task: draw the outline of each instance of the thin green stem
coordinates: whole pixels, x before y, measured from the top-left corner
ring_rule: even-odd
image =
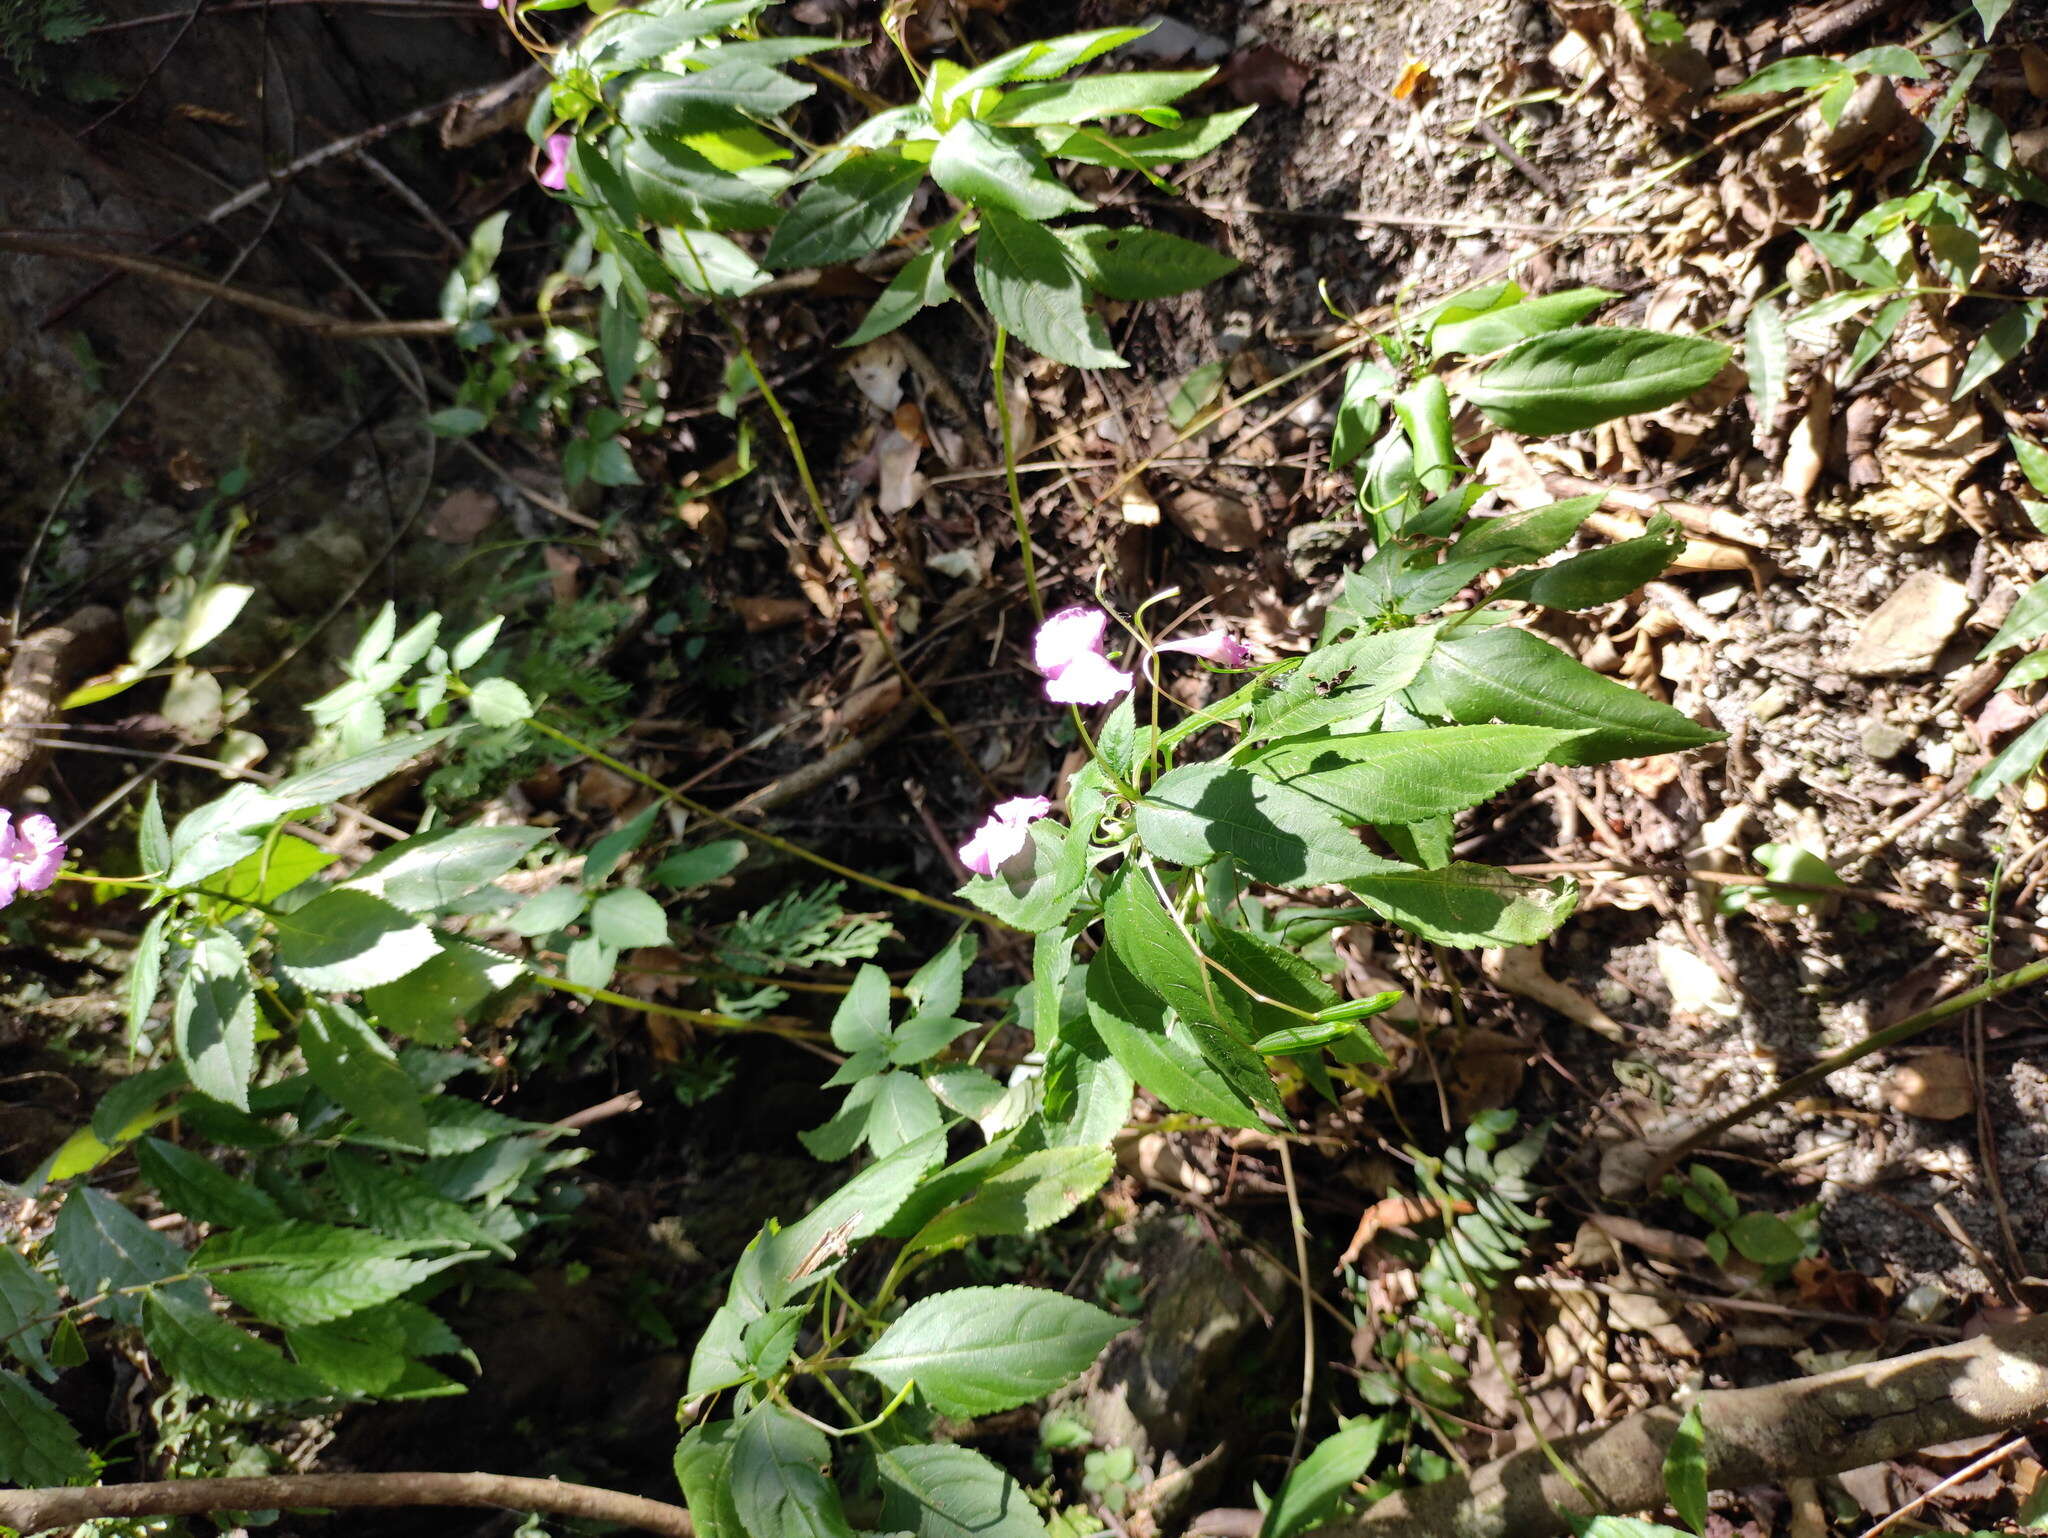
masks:
[[[597,763],[658,794],[697,817],[783,853],[805,861],[842,878],[969,921],[1004,929],[1013,927],[993,917],[842,865],[791,841],[729,817],[663,784],[652,776],[535,717],[528,722],[532,728]],[[457,684],[454,689],[467,694],[467,688]]]
[[[1773,1104],[1801,1094],[1821,1084],[1826,1078],[1874,1053],[1905,1042],[1945,1020],[2048,977],[2048,957],[2030,963],[1956,995],[1920,1013],[1870,1035],[1766,1091],[1687,1136],[1679,1143],[1661,1154],[1650,1184],[1686,1155]]]
[[[1031,536],[1021,497],[1013,425],[1005,385],[1007,330],[997,325],[991,367],[1005,478],[1012,519],[1018,536],[1021,562],[1028,596],[1036,622],[1042,623],[1045,616],[1043,599],[1037,580]]]
[[[771,1020],[747,1020],[713,1012],[668,1005],[577,982],[531,967],[527,973],[533,981],[549,989],[598,1002],[616,1005],[712,1028],[758,1032],[805,1040],[822,1040],[822,1034]]]

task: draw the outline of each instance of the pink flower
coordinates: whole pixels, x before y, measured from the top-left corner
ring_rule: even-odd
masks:
[[[31,814],[14,826],[11,813],[0,811],[0,907],[11,903],[20,891],[42,891],[51,885],[64,861],[66,848],[53,821],[43,814]]]
[[[564,191],[567,187],[568,161],[573,142],[569,134],[552,134],[547,138],[545,147],[546,163],[539,175],[539,182],[545,188],[556,191]]]
[[[1102,649],[1109,618],[1103,611],[1077,606],[1057,612],[1044,622],[1034,637],[1034,662],[1047,679],[1045,690],[1048,700],[1057,704],[1100,705],[1116,699],[1132,687],[1133,675],[1113,667]]]
[[[1050,812],[1050,803],[1045,797],[1018,797],[997,805],[989,817],[958,852],[962,864],[975,874],[993,877],[1000,867],[1020,852],[1028,839],[1028,823]]]
[[[481,0],[482,7],[489,10],[497,10],[499,6],[499,0]]]
[[[1218,626],[1205,635],[1159,644],[1156,651],[1187,653],[1226,668],[1241,668],[1249,662],[1251,654],[1248,648],[1222,627]]]

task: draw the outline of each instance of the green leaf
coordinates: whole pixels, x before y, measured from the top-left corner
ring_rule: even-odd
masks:
[[[1088,1367],[1110,1339],[1127,1327],[1125,1322],[1091,1304],[1045,1289],[1010,1286],[958,1288],[915,1302],[851,1365],[896,1391],[913,1378],[927,1401],[943,1415],[978,1416],[1015,1408],[1065,1385]]]
[[[944,100],[948,106],[990,87],[1003,85],[1013,80],[1043,80],[1055,77],[1148,34],[1156,23],[1145,25],[1089,30],[1023,44],[994,57],[963,74],[946,89]]]
[[[1353,1419],[1336,1433],[1321,1441],[1288,1475],[1259,1529],[1259,1538],[1291,1538],[1332,1518],[1341,1499],[1353,1484],[1362,1480],[1381,1447],[1385,1430],[1384,1418]]]
[[[1674,1432],[1662,1464],[1662,1476],[1668,1499],[1683,1521],[1696,1533],[1704,1534],[1707,1515],[1708,1474],[1704,1448],[1704,1432],[1699,1405],[1695,1402],[1685,1413]]]
[[[2043,307],[2040,303],[2029,303],[2008,308],[1988,327],[1974,347],[1958,377],[1952,393],[1952,400],[1963,401],[1980,385],[1998,373],[2017,358],[2031,343],[2041,323]]]
[[[1667,1527],[1640,1519],[1601,1515],[1585,1520],[1575,1526],[1575,1538],[1693,1538],[1684,1530]]]
[[[1745,912],[1758,901],[1769,901],[1808,911],[1824,908],[1832,899],[1808,892],[1782,890],[1770,883],[1793,882],[1805,886],[1841,886],[1841,877],[1819,856],[1795,844],[1767,843],[1758,846],[1753,855],[1771,881],[1757,886],[1731,885],[1722,887],[1719,904],[1723,912]]]
[[[1574,909],[1578,895],[1577,883],[1562,875],[1547,881],[1513,875],[1492,866],[1455,862],[1436,869],[1404,869],[1353,878],[1345,885],[1366,904],[1394,922],[1440,944],[1462,947],[1502,947],[1533,944],[1555,931]]]
[[[1166,106],[1201,86],[1215,75],[1215,69],[1187,71],[1133,72],[1095,75],[1067,82],[1028,85],[1006,92],[989,117],[1004,124],[1064,126]]]
[[[1744,346],[1745,362],[1756,407],[1756,435],[1760,438],[1772,431],[1785,394],[1789,368],[1789,355],[1784,312],[1776,300],[1762,297],[1753,304],[1746,322]]]
[[[112,1197],[91,1187],[78,1187],[66,1196],[53,1230],[51,1244],[65,1289],[78,1301],[95,1300],[92,1313],[130,1327],[141,1322],[141,1300],[136,1291],[187,1270],[187,1252],[154,1231]],[[204,1287],[187,1279],[159,1289],[204,1301]]]
[[[1573,734],[1539,726],[1457,726],[1417,731],[1291,738],[1272,744],[1245,760],[1244,767],[1322,802],[1351,824],[1415,823],[1482,803],[1546,762],[1573,740]]]
[[[459,1023],[493,993],[511,984],[524,970],[520,963],[496,950],[436,935],[437,954],[397,982],[363,990],[363,1003],[379,1027],[427,1045],[452,1046],[461,1039]]]
[[[369,750],[323,766],[290,776],[271,787],[267,796],[280,808],[292,810],[325,805],[385,781],[408,764],[464,729],[459,727],[446,727],[398,737]],[[185,824],[181,822],[173,847],[185,833]]]
[[[1523,340],[1574,325],[1619,294],[1597,287],[1581,287],[1526,299],[1464,319],[1440,321],[1430,328],[1429,339],[1433,355],[1439,358],[1454,354],[1477,356],[1505,349]]]
[[[1604,493],[1597,492],[1493,518],[1475,519],[1460,535],[1443,564],[1469,571],[1474,576],[1485,570],[1531,565],[1561,548],[1605,501]],[[1473,565],[1484,559],[1485,566]]]
[[[937,237],[900,269],[876,299],[856,331],[840,345],[854,348],[894,331],[925,308],[943,305],[955,297],[946,275],[954,239],[949,235],[942,243]]]
[[[1114,1158],[1107,1148],[1063,1145],[1026,1154],[1004,1171],[985,1180],[970,1199],[935,1218],[911,1243],[912,1249],[937,1249],[973,1238],[994,1235],[1019,1236],[1037,1232],[1066,1217],[1107,1182],[1114,1171]]]
[[[1091,962],[1086,973],[1086,1003],[1091,1026],[1112,1055],[1137,1082],[1171,1107],[1229,1126],[1257,1129],[1265,1125],[1248,1102],[1207,1060],[1197,1045],[1167,1027],[1165,1008],[1159,997],[1135,978],[1113,952],[1104,951]]]
[[[1353,875],[1386,867],[1389,863],[1365,848],[1336,813],[1318,800],[1270,779],[1220,761],[1178,767],[1156,781],[1136,806],[1136,824],[1141,841],[1150,853],[1183,865],[1198,866],[1221,854],[1232,856],[1254,879],[1274,886],[1298,888],[1338,883]]]
[[[477,721],[486,727],[499,728],[515,725],[530,719],[534,712],[532,701],[518,684],[504,677],[485,680],[476,685],[469,696],[469,706]]]
[[[2032,440],[2013,433],[2008,435],[2018,464],[2025,478],[2035,491],[2048,498],[2048,450]]]
[[[1092,206],[1073,193],[1051,173],[1035,140],[1023,132],[995,127],[970,117],[953,125],[937,143],[929,167],[933,179],[951,195],[978,209],[999,208],[1031,220],[1044,220]]]
[[[1704,338],[1614,327],[1586,327],[1548,333],[1517,344],[1464,390],[1465,397],[1495,423],[1516,432],[1541,436],[1562,434],[1679,402],[1714,379],[1729,359],[1731,348]]]
[[[157,785],[153,780],[149,786],[141,812],[138,828],[138,859],[141,870],[146,873],[162,873],[167,870],[171,861],[171,845],[160,803]]]
[[[830,1446],[824,1434],[773,1403],[758,1406],[740,1423],[732,1443],[729,1470],[733,1508],[746,1532],[756,1538],[854,1538],[854,1532],[844,1515],[838,1490],[825,1471],[830,1461]]]
[[[997,208],[984,209],[975,254],[976,283],[984,302],[999,324],[1045,357],[1080,368],[1128,366],[1110,345],[1103,322],[1086,307],[1084,287],[1058,236],[1034,223]]]
[[[1584,733],[1558,750],[1558,761],[1578,765],[1694,748],[1720,739],[1722,733],[1701,727],[1670,707],[1593,672],[1557,648],[1524,631],[1508,626],[1477,628],[1466,625],[1438,638],[1433,666],[1409,687],[1408,698],[1416,711],[1462,723],[1492,720]]]
[[[639,138],[628,140],[618,163],[641,215],[654,224],[715,231],[759,229],[775,224],[784,214],[774,195],[774,188],[787,178],[760,169],[741,177],[719,167],[704,155],[680,142]]]
[[[452,827],[410,837],[378,854],[347,879],[345,889],[365,891],[413,914],[431,914],[495,880],[515,865],[537,844],[552,835],[548,829],[502,825],[498,827]]]
[[[1843,61],[1843,68],[1852,74],[1865,75],[1873,74],[1916,80],[1929,78],[1928,67],[1911,49],[1896,45],[1881,45],[1862,50]]]
[[[698,1538],[749,1538],[733,1500],[731,1471],[734,1445],[741,1425],[733,1420],[694,1424],[683,1433],[674,1457],[675,1473]],[[694,1387],[689,1392],[693,1398],[697,1392]]]
[[[506,927],[516,934],[529,938],[543,936],[562,929],[575,922],[584,910],[589,896],[574,885],[562,885],[542,891],[522,905],[508,920]]]
[[[823,1125],[799,1136],[813,1156],[831,1163],[847,1157],[864,1142],[883,1158],[939,1129],[944,1116],[930,1089],[914,1074],[886,1070],[862,1080],[850,1089],[839,1111]]]
[[[1999,24],[2010,9],[2013,0],[1971,0],[1983,31],[1984,39],[1988,43]]]
[[[1748,1259],[1761,1265],[1787,1265],[1805,1253],[1805,1243],[1795,1228],[1776,1215],[1762,1212],[1744,1213],[1727,1228],[1727,1236],[1736,1249]]]
[[[338,1002],[322,998],[310,999],[300,1019],[298,1038],[312,1083],[372,1132],[407,1147],[424,1150],[428,1142],[429,1126],[418,1090],[398,1062],[396,1055],[354,1011]]]
[[[0,1371],[0,1482],[20,1488],[53,1487],[84,1483],[92,1478],[93,1466],[70,1422],[21,1376],[11,1371]]]
[[[1383,706],[1417,678],[1435,645],[1438,632],[1434,626],[1417,626],[1406,629],[1366,635],[1314,651],[1280,689],[1259,697],[1244,740],[1301,735],[1322,729],[1337,732],[1363,730],[1375,722]],[[1358,681],[1320,693],[1316,685],[1341,672],[1350,672]]]
[[[1168,404],[1168,421],[1176,430],[1185,428],[1213,404],[1221,392],[1227,366],[1224,361],[1218,360],[1192,368],[1179,382]]]
[[[275,1223],[284,1218],[276,1202],[260,1188],[229,1176],[210,1159],[154,1137],[144,1137],[134,1146],[141,1172],[159,1194],[168,1210],[181,1213],[190,1221],[226,1227]]]
[[[1332,471],[1344,470],[1365,454],[1380,431],[1384,415],[1384,398],[1390,395],[1399,379],[1387,366],[1372,360],[1359,360],[1348,365],[1333,423],[1329,460]]]
[[[712,297],[735,298],[747,295],[770,281],[769,275],[743,246],[726,236],[707,231],[694,231],[671,227],[658,232],[663,265],[687,290]]]
[[[815,1253],[833,1235],[849,1246],[882,1230],[945,1156],[945,1135],[941,1130],[922,1137],[874,1163],[841,1186],[800,1219],[778,1233],[757,1241],[736,1269],[733,1285],[735,1295],[753,1290],[754,1300],[763,1308],[780,1305],[797,1290],[813,1286],[837,1269],[837,1259]],[[809,1268],[801,1278],[793,1273],[808,1262]]]
[[[620,120],[636,133],[683,137],[694,133],[716,130],[736,121],[739,113],[771,118],[815,93],[815,89],[762,64],[719,60],[707,68],[679,75],[652,70],[635,76],[618,96],[617,109]]]
[[[193,945],[173,1002],[172,1029],[173,1043],[195,1090],[242,1110],[248,1110],[247,1088],[255,1067],[255,1001],[247,960],[240,944],[223,930],[209,930]]]
[[[365,1231],[308,1222],[288,1222],[257,1229],[241,1229],[209,1238],[195,1255],[195,1263],[206,1268],[215,1289],[266,1321],[291,1328],[321,1324],[394,1300],[440,1271],[471,1258],[471,1251],[409,1258],[413,1243]]]
[[[1502,583],[1490,597],[1494,600],[1519,600],[1564,610],[1581,610],[1600,606],[1630,595],[1661,574],[1683,551],[1687,540],[1670,514],[1655,514],[1642,536],[1580,553],[1553,566],[1522,572]]]
[[[1760,94],[1812,89],[1830,84],[1848,74],[1847,67],[1839,61],[1821,56],[1799,55],[1780,59],[1758,71],[1724,94],[1730,98]]]
[[[328,1160],[328,1172],[342,1201],[356,1221],[413,1246],[492,1250],[510,1259],[511,1248],[475,1218],[468,1207],[441,1194],[425,1180],[387,1163],[376,1162],[347,1151],[337,1151]]]
[[[809,185],[777,226],[761,262],[772,270],[847,262],[877,249],[900,228],[925,173],[925,166],[894,153],[859,154]]]
[[[297,1363],[333,1388],[352,1395],[377,1396],[400,1381],[406,1366],[403,1329],[383,1310],[365,1310],[354,1315],[322,1325],[288,1331],[285,1338]]]
[[[1001,921],[1028,932],[1041,933],[1062,925],[1088,872],[1089,839],[1049,819],[1039,819],[1028,827],[1026,848],[990,877],[974,876],[959,889],[962,895]]]
[[[132,1055],[140,1046],[144,1030],[151,1016],[161,982],[166,946],[166,930],[173,910],[165,906],[154,914],[138,939],[125,986],[125,1024],[128,1049]]]
[[[263,845],[208,881],[206,889],[209,894],[219,894],[236,901],[269,904],[333,863],[338,856],[308,841],[289,836],[266,838]]]
[[[436,956],[440,950],[429,927],[390,903],[359,890],[338,886],[290,913],[272,916],[278,932],[274,950],[278,966],[308,990],[357,990],[394,982]]]
[[[670,939],[667,915],[656,900],[642,890],[623,888],[602,894],[590,905],[589,922],[593,934],[606,943],[620,950],[638,947],[667,945]]]
[[[882,1528],[913,1533],[919,1538],[1046,1538],[1047,1529],[1028,1497],[1009,1474],[981,1454],[958,1445],[926,1445],[893,1448],[877,1460],[883,1496]]]
[[[1216,114],[1185,119],[1179,126],[1130,137],[1111,136],[1089,129],[1079,129],[1058,142],[1051,152],[1058,157],[1117,168],[1140,169],[1154,164],[1197,158],[1212,152],[1234,135],[1257,109],[1249,106]]]
[[[1108,297],[1131,301],[1147,300],[1202,288],[1238,269],[1238,259],[1197,243],[1163,232],[1139,228],[1112,229],[1100,226],[1081,226],[1058,230],[1073,262],[1089,286]]]
[[[309,1369],[288,1362],[277,1349],[214,1314],[201,1300],[164,1293],[149,1294],[142,1317],[144,1343],[173,1378],[191,1389],[216,1398],[262,1404],[288,1403],[327,1396],[327,1385]]]
[[[700,890],[723,878],[745,861],[748,847],[743,839],[726,839],[669,854],[649,874],[649,880],[655,884],[684,892]]]
[[[45,1350],[61,1309],[57,1288],[16,1247],[0,1248],[0,1339],[4,1339],[6,1351],[48,1380],[56,1376]]]

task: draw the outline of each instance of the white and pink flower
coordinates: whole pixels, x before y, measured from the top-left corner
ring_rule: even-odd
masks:
[[[1048,814],[1052,806],[1045,797],[1019,797],[997,804],[989,817],[958,852],[962,865],[977,875],[993,877],[999,868],[1022,851],[1029,838],[1028,827],[1031,822]]]

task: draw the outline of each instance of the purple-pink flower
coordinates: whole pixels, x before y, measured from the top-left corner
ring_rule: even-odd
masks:
[[[1021,851],[1028,839],[1028,824],[1050,812],[1050,803],[1045,797],[1017,797],[997,805],[989,817],[958,852],[962,864],[975,874],[992,877],[1002,865]]]
[[[1250,650],[1220,625],[1203,635],[1160,644],[1155,648],[1158,652],[1177,652],[1186,653],[1226,668],[1241,668],[1250,661]]]
[[[567,187],[568,162],[573,142],[570,134],[549,134],[545,146],[546,162],[538,177],[541,186],[554,191],[564,191]]]
[[[1077,606],[1056,612],[1041,625],[1034,639],[1034,661],[1046,678],[1045,690],[1048,700],[1056,704],[1097,705],[1109,703],[1133,687],[1133,674],[1115,668],[1102,649],[1109,618],[1103,611]]]
[[[67,849],[53,821],[43,814],[31,814],[15,824],[11,813],[0,810],[0,908],[12,902],[20,891],[40,891],[51,885],[63,863]]]

